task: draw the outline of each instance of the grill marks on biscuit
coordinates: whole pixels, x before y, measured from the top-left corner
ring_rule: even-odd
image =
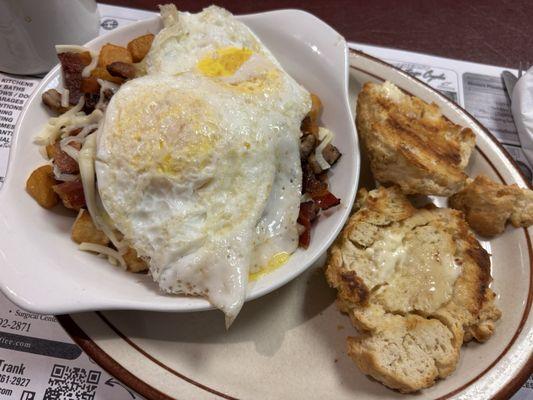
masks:
[[[488,287],[491,280],[489,255],[479,244],[469,229],[460,212],[454,210],[431,207],[415,209],[397,186],[367,192],[364,188],[359,192],[357,201],[358,209],[351,217],[345,228],[330,251],[326,271],[327,281],[338,291],[337,302],[339,309],[347,314],[359,332],[357,336],[348,338],[348,353],[362,371],[390,387],[403,392],[412,392],[433,385],[436,379],[444,378],[454,371],[457,364],[461,345],[473,339],[484,342],[493,334],[495,321],[502,315],[494,304],[495,295]],[[414,308],[403,309],[395,304],[419,303],[419,299],[401,298],[402,291],[391,290],[389,286],[402,281],[393,279],[392,274],[380,280],[374,277],[372,269],[388,268],[382,262],[393,256],[398,246],[381,247],[390,253],[380,257],[368,259],[365,249],[375,249],[367,253],[375,257],[377,250],[375,244],[387,239],[399,241],[392,236],[387,236],[391,232],[404,232],[399,246],[407,246],[407,251],[419,251],[418,246],[427,246],[427,256],[445,265],[444,260],[455,263],[460,269],[460,273],[452,281],[452,289],[448,299],[423,312]],[[416,243],[404,243],[409,240],[420,241],[420,229],[435,237]],[[443,247],[433,246],[445,237],[451,243]],[[387,293],[395,295],[393,303],[387,297]],[[417,277],[412,276],[414,286]]]
[[[383,183],[393,183],[399,185],[403,192],[411,194],[442,195],[450,195],[461,189],[464,185],[467,177],[463,170],[466,166],[475,142],[475,136],[470,129],[461,127],[446,119],[435,104],[429,104],[402,92],[395,86],[387,82],[382,85],[367,82],[359,94],[357,105],[357,127],[362,139],[362,143],[370,159],[372,173],[377,180]]]

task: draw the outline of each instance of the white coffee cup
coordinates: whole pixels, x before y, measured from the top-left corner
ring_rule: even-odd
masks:
[[[54,46],[58,44],[82,44],[97,36],[99,29],[99,15],[95,0],[0,0],[0,71],[13,74],[30,75],[46,73],[58,62]]]

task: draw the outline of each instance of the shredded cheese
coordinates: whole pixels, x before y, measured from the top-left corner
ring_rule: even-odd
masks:
[[[123,258],[119,253],[119,252],[106,246],[101,245],[87,242],[83,242],[79,244],[79,249],[83,251],[95,252],[113,259],[117,261],[125,271],[128,268]]]
[[[97,194],[95,178],[95,169],[94,165],[96,154],[96,131],[87,137],[79,154],[78,161],[83,189],[88,211],[92,218],[94,225],[99,229],[104,232],[118,250],[117,253],[124,250],[125,245],[117,239],[111,227],[106,222],[102,215],[100,208],[97,202]]]
[[[67,108],[69,105],[69,90],[64,88],[61,94],[61,106],[65,108]]]
[[[100,84],[100,88],[99,99],[95,107],[97,109],[103,109],[104,107],[105,98],[104,94],[105,90],[110,89],[115,93],[118,89],[119,87],[120,86],[112,82],[106,81],[101,79],[97,79],[98,83]]]
[[[322,169],[323,170],[327,170],[332,166],[323,158],[323,151],[328,144],[330,144],[334,137],[334,133],[324,127],[320,127],[318,132],[320,143],[315,150],[315,157],[317,162]]]
[[[307,201],[311,201],[312,199],[312,197],[306,192],[307,193],[303,193],[300,198],[300,203],[307,202]]]
[[[69,145],[72,142],[79,142],[76,137],[64,137],[60,142],[60,149],[72,158],[77,161],[78,161],[79,154],[79,150]]]
[[[89,65],[85,66],[85,67],[82,71],[82,77],[85,77],[83,78],[89,77],[91,73],[97,65],[98,61],[98,54],[92,51],[90,52],[91,56],[91,61]]]
[[[62,133],[61,129],[65,126],[70,124],[72,120],[81,114],[86,115],[79,112],[82,110],[84,103],[84,98],[82,97],[76,106],[59,116],[50,118],[45,126],[41,131],[34,141],[36,144],[45,146],[49,144],[54,142]]]
[[[61,132],[63,136],[70,132],[70,131],[78,128],[82,128],[82,130],[77,136],[83,133],[84,137],[88,135],[90,131],[98,127],[99,122],[103,117],[103,111],[95,109],[91,114],[87,115],[83,113],[80,113],[76,115],[68,121],[68,124],[61,128]]]
[[[89,125],[94,125],[90,128],[94,129],[103,116],[103,111],[95,109],[91,114],[87,115],[81,112],[84,102],[84,98],[82,97],[77,105],[63,114],[57,117],[50,118],[45,126],[34,141],[36,144],[45,146],[55,142],[60,137],[65,135],[72,130],[80,127],[84,128]],[[90,131],[88,127],[86,134]]]
[[[68,52],[77,53],[89,51],[88,49],[82,46],[76,45],[55,45],[55,49],[57,54]]]

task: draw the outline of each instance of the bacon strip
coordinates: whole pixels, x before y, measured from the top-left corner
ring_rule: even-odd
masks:
[[[299,237],[299,246],[305,248],[309,247],[310,239],[311,223],[315,220],[318,214],[319,210],[317,206],[314,201],[309,201],[300,204],[299,216],[298,217],[297,222],[305,228]]]
[[[54,163],[62,173],[73,174],[77,174],[79,171],[79,167],[77,161],[72,158],[65,152],[61,150],[60,142],[55,142],[50,152],[50,156],[53,160]],[[72,142],[68,145],[78,150],[81,148],[81,144],[77,142]]]
[[[305,248],[309,247],[312,223],[316,218],[320,210],[326,210],[340,204],[340,200],[329,191],[328,187],[327,172],[320,169],[320,173],[316,174],[309,162],[309,157],[302,159],[302,193],[310,196],[311,200],[300,204],[300,210],[297,222],[304,228],[299,237],[299,246]],[[306,145],[311,143],[301,143],[301,152],[304,144]]]
[[[57,193],[66,208],[77,210],[79,211],[81,208],[86,206],[82,183],[79,179],[75,181],[70,181],[61,183],[53,186],[53,190]]]
[[[69,103],[72,105],[76,105],[83,94],[81,89],[82,85],[82,71],[91,61],[90,53],[86,52],[81,53],[69,52],[64,52],[58,54],[58,55],[62,68],[65,87],[69,90]]]
[[[303,172],[302,181],[302,193],[308,193],[311,197],[316,196],[325,195],[328,191],[328,186],[327,182],[319,180],[315,175],[312,170],[308,163],[302,163],[302,174]]]
[[[313,197],[313,199],[318,207],[323,210],[326,210],[339,204],[340,204],[340,199],[336,198],[332,193],[328,191],[327,194],[317,197]]]

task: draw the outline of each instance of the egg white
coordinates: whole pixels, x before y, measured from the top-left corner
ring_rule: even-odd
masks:
[[[224,10],[211,7],[198,14],[178,13],[173,9],[163,9],[165,27],[156,37],[146,62],[148,75],[125,83],[113,97],[107,109],[104,122],[98,132],[96,171],[101,202],[116,226],[139,254],[149,260],[151,274],[163,291],[203,296],[226,314],[228,324],[236,317],[245,298],[249,272],[258,270],[277,254],[294,252],[298,245],[297,219],[301,192],[301,172],[299,150],[300,123],[311,107],[310,94],[290,77],[249,29]],[[230,75],[213,76],[198,68],[199,61],[227,48],[238,53],[244,47],[250,56]]]
[[[166,5],[161,7],[161,15],[163,19],[164,27],[156,36],[146,57],[145,61],[148,74],[154,74],[158,73],[172,75],[182,72],[194,70],[198,61],[218,49],[227,47],[246,48],[267,58],[278,66],[277,60],[248,27],[234,18],[232,14],[226,10],[216,6],[208,7],[198,14],[193,14],[186,12],[178,12],[174,5]]]

